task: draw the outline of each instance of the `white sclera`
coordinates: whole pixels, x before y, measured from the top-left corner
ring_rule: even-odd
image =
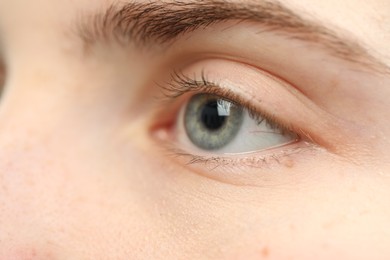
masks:
[[[265,119],[259,125],[256,120],[250,117],[249,113],[246,110],[244,113],[244,118],[243,122],[239,131],[233,140],[229,144],[222,148],[216,151],[212,151],[222,154],[230,154],[245,153],[259,151],[269,149],[287,144],[292,142],[297,139],[291,134],[283,134],[280,130],[272,128]]]

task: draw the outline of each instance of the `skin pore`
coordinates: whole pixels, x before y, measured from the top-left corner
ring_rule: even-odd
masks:
[[[390,255],[390,154],[390,120],[388,114],[390,107],[390,3],[384,0],[362,1],[257,0],[201,1],[142,1],[78,0],[70,1],[48,0],[0,0],[0,80],[3,84],[0,109],[0,259],[388,259]],[[226,153],[200,150],[189,141],[182,126],[183,108],[196,93],[213,94],[231,100],[280,129],[300,138],[277,147],[245,146],[251,132],[241,132],[239,154],[232,145]],[[259,133],[259,138],[270,138]]]

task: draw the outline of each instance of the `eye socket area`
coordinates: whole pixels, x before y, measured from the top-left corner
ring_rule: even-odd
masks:
[[[333,142],[332,135],[336,126],[332,117],[315,104],[294,86],[280,78],[255,66],[238,61],[220,58],[210,58],[187,63],[182,67],[164,72],[165,77],[158,81],[157,85],[161,91],[160,107],[155,112],[150,129],[156,145],[163,147],[165,154],[178,163],[188,169],[195,169],[204,175],[209,176],[208,171],[213,170],[235,172],[240,171],[242,167],[251,171],[256,174],[257,169],[270,166],[280,168],[290,164],[290,160],[306,162],[315,154],[323,151],[327,152],[329,144]],[[185,114],[192,99],[199,95],[204,97],[200,100],[195,101],[198,107],[205,107],[210,102],[201,102],[207,100],[214,102],[214,107],[220,103],[223,109],[230,103],[242,109],[244,119],[237,133],[226,146],[222,146],[211,149],[194,144],[188,135],[184,122]],[[198,127],[202,125],[198,115]],[[249,132],[250,138],[246,137]]]
[[[156,144],[163,147],[162,154],[184,169],[215,180],[235,184],[253,185],[253,181],[262,183],[262,178],[258,173],[270,173],[267,169],[272,168],[272,172],[284,173],[292,167],[305,167],[318,156],[326,156],[320,158],[335,158],[338,154],[332,150],[338,138],[337,131],[342,131],[344,124],[325,110],[311,101],[312,100],[292,84],[256,66],[233,60],[218,58],[212,58],[205,60],[201,60],[163,74],[169,78],[164,78],[156,84],[162,91],[160,107],[155,112],[150,129]],[[213,128],[217,130],[223,130],[223,126],[227,125],[227,120],[218,117],[227,115],[228,107],[238,108],[242,113],[232,113],[245,118],[240,120],[231,120],[242,123],[238,130],[232,131],[224,130],[236,138],[225,138],[227,145],[200,146],[195,144],[188,135],[188,130],[185,125],[185,117],[189,106],[198,107],[192,118],[198,118],[195,125],[199,128]],[[208,125],[201,116],[207,106],[213,110],[210,115],[217,118]],[[252,138],[245,138],[249,132]],[[222,112],[217,111],[219,105]],[[256,131],[251,131],[253,126]],[[196,140],[200,138],[195,136]]]
[[[158,115],[159,126],[159,140],[164,139],[165,143],[174,151],[204,158],[220,158],[225,157],[236,158],[241,155],[250,154],[254,156],[260,152],[271,156],[280,151],[291,148],[304,141],[299,133],[293,125],[294,120],[285,120],[284,110],[290,110],[291,102],[281,103],[293,98],[293,97],[276,78],[267,73],[248,65],[229,60],[212,59],[201,61],[171,73],[170,80],[158,85],[164,90],[164,97],[168,99],[168,105],[164,106],[165,116]]]

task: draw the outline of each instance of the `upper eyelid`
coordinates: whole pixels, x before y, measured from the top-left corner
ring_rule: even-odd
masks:
[[[165,95],[169,97],[174,98],[179,96],[184,93],[188,93],[189,92],[198,90],[200,88],[204,88],[205,86],[214,87],[218,84],[214,83],[211,83],[206,77],[204,70],[202,70],[201,75],[201,80],[198,80],[190,77],[178,70],[174,70],[172,74],[171,75],[169,83],[168,82],[169,87],[166,87],[162,86]]]

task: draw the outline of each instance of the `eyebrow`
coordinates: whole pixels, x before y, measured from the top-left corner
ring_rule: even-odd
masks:
[[[121,4],[116,3],[112,4],[105,10],[89,16],[83,16],[77,22],[77,34],[87,48],[99,42],[115,42],[125,45],[132,43],[141,48],[147,46],[168,44],[173,42],[181,36],[200,29],[204,29],[218,23],[235,20],[239,22],[247,21],[256,23],[266,30],[283,33],[292,38],[311,43],[323,48],[338,58],[361,65],[372,70],[389,72],[390,68],[368,52],[361,44],[344,33],[332,30],[320,23],[305,19],[279,2],[263,0],[238,3],[222,0],[189,0],[187,1],[174,1],[170,2],[160,1],[142,3],[132,2]]]

